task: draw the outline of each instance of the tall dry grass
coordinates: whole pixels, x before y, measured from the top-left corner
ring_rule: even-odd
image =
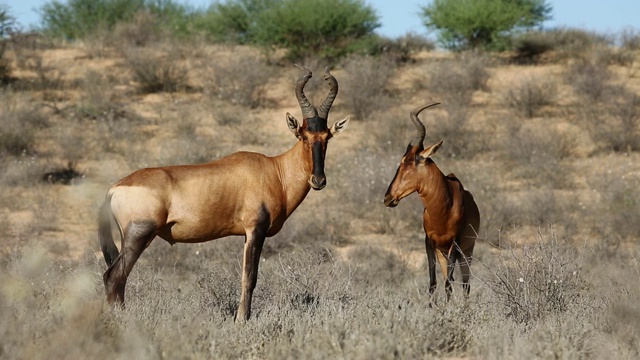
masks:
[[[281,116],[287,111],[297,111],[290,70],[249,58],[205,68],[192,55],[205,56],[207,49],[189,49],[174,58],[154,41],[131,49],[159,52],[140,63],[147,69],[176,66],[187,74],[159,93],[140,92],[142,83],[119,50],[105,48],[100,58],[82,58],[88,69],[80,82],[45,60],[23,76],[41,80],[41,85],[3,90],[0,116],[9,140],[0,143],[0,324],[0,357],[21,359],[110,357],[121,358],[313,358],[317,359],[422,358],[635,358],[639,356],[639,306],[637,226],[639,155],[635,146],[613,147],[613,134],[635,136],[636,124],[638,79],[626,76],[623,65],[587,68],[597,83],[589,86],[578,70],[567,68],[570,76],[556,79],[564,96],[543,106],[550,111],[540,111],[515,80],[508,87],[518,98],[519,115],[511,112],[493,87],[493,76],[504,75],[500,62],[482,57],[433,54],[401,66],[371,59],[342,64],[333,69],[342,86],[330,121],[346,113],[356,114],[362,102],[373,101],[375,111],[354,119],[345,134],[331,141],[327,154],[327,189],[310,194],[277,236],[266,240],[253,305],[253,318],[243,327],[232,321],[239,298],[243,238],[235,237],[202,244],[174,245],[156,239],[144,253],[128,281],[126,309],[111,309],[105,303],[101,277],[105,269],[95,237],[95,212],[110,183],[140,167],[209,161],[240,149],[277,154],[295,143]],[[474,195],[481,209],[482,226],[474,256],[471,298],[465,301],[456,282],[452,302],[445,303],[441,285],[436,306],[430,309],[420,200],[413,194],[392,210],[384,207],[381,200],[409,141],[416,134],[407,113],[426,99],[444,103],[425,117],[428,141],[446,140],[435,160],[444,173],[454,172]],[[86,177],[70,186],[42,183],[43,174],[72,160]],[[260,80],[231,76],[240,83],[202,83],[203,73],[240,73],[247,65],[269,75]],[[367,100],[349,90],[371,74],[392,75],[406,82],[380,81]],[[607,105],[608,113],[590,113],[585,100],[609,99],[614,85],[624,86],[626,95]],[[316,75],[308,96],[327,94],[320,76]],[[588,113],[613,132],[611,136],[601,137]],[[34,49],[33,59],[49,56],[57,49]],[[580,141],[569,139],[567,128],[580,136]],[[19,147],[5,145],[15,140],[27,140]],[[417,76],[425,86],[410,83]],[[236,95],[253,102],[233,101]]]

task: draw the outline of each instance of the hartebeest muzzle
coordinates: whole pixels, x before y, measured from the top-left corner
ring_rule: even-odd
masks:
[[[326,185],[326,178],[324,169],[325,161],[325,148],[323,145],[323,143],[318,141],[318,142],[313,143],[312,148],[313,167],[312,174],[309,180],[309,183],[314,190],[319,190],[323,189]]]
[[[400,200],[396,197],[395,197],[391,194],[392,188],[393,185],[396,180],[398,173],[398,171],[397,171],[385,194],[384,201],[384,205],[387,207],[396,207],[398,204]]]
[[[384,199],[384,203],[386,207],[390,207],[392,208],[397,206],[399,202],[399,199],[393,198],[390,194],[386,194]]]

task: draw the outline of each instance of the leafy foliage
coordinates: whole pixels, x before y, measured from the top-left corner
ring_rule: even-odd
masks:
[[[549,18],[551,7],[542,0],[520,0],[516,1],[504,0],[435,0],[429,5],[422,8],[423,23],[428,28],[439,32],[438,40],[446,48],[456,50],[481,48],[490,50],[503,48],[508,38],[509,33],[536,27]]]
[[[83,39],[101,30],[111,30],[119,23],[132,21],[138,12],[147,11],[162,19],[161,23],[175,32],[186,31],[187,21],[189,11],[186,6],[178,4],[172,0],[69,0],[66,4],[54,0],[43,5],[40,10],[44,30],[55,36],[70,39]]]
[[[215,41],[245,44],[252,41],[252,33],[256,25],[256,19],[263,13],[280,2],[280,0],[229,0],[223,3],[214,2],[204,14],[201,14],[194,19],[194,27],[208,35]]]
[[[224,3],[213,4],[203,18],[196,21],[195,27],[203,30],[218,41],[256,44],[266,49],[277,47],[286,48],[290,59],[299,59],[312,56],[327,59],[339,58],[354,51],[374,45],[373,30],[379,26],[378,18],[373,9],[360,0],[230,0]]]
[[[379,27],[378,18],[373,8],[364,4],[361,0],[284,0],[263,13],[258,17],[254,34],[256,44],[264,46],[280,46],[289,49],[288,57],[295,59],[311,56],[327,59],[337,58],[367,46],[367,40],[373,41],[373,30]]]

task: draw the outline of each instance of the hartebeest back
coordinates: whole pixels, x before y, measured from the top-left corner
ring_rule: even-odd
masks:
[[[338,121],[328,128],[327,121],[329,111],[338,92],[338,83],[326,68],[324,78],[330,86],[330,92],[317,110],[308,101],[303,90],[312,75],[311,71],[301,67],[303,73],[296,82],[295,93],[302,111],[303,121],[301,125],[290,113],[286,115],[287,125],[298,139],[297,143],[285,153],[272,157],[250,152],[238,152],[206,164],[161,167],[138,170],[115,183],[109,190],[101,210],[99,225],[100,244],[108,268],[104,274],[104,282],[108,302],[123,303],[127,278],[138,258],[157,235],[172,244],[177,242],[186,243],[204,242],[231,235],[245,235],[245,240],[242,273],[242,291],[236,319],[243,321],[250,317],[251,300],[257,279],[259,260],[265,238],[277,234],[285,221],[305,198],[311,188],[319,190],[326,186],[324,167],[328,140],[344,130],[349,121],[349,117]],[[121,236],[121,251],[119,252],[112,238],[112,223],[116,224]]]
[[[448,301],[452,290],[453,274],[456,261],[460,263],[464,292],[468,295],[470,288],[469,282],[472,254],[480,224],[480,216],[478,208],[471,193],[465,189],[460,181],[454,174],[444,175],[431,158],[442,145],[442,141],[425,149],[423,145],[426,134],[425,127],[417,116],[424,110],[439,103],[419,107],[410,112],[411,119],[417,129],[417,135],[409,144],[395,175],[387,190],[384,201],[386,206],[395,207],[400,200],[414,192],[418,193],[424,205],[423,216],[423,226],[425,233],[425,243],[428,262],[430,281],[429,293],[433,294],[437,284],[435,273],[435,256],[436,252],[445,280],[445,288]]]

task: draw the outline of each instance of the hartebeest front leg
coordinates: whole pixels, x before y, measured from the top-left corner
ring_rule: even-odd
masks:
[[[440,249],[436,249],[436,251],[440,265],[442,273],[445,279],[445,286],[446,300],[449,301],[452,291],[452,284],[454,280],[453,275],[455,263],[455,260],[453,256],[451,256]]]
[[[236,321],[243,323],[249,319],[250,315],[251,304],[253,291],[256,287],[260,257],[261,253],[266,236],[268,224],[259,224],[253,229],[247,230],[244,248],[241,297],[240,302],[236,316]]]
[[[436,261],[434,249],[434,245],[431,239],[427,236],[425,236],[425,243],[426,251],[428,262],[429,284],[429,294],[430,296],[429,307],[432,307],[432,298],[437,286],[436,269]]]

